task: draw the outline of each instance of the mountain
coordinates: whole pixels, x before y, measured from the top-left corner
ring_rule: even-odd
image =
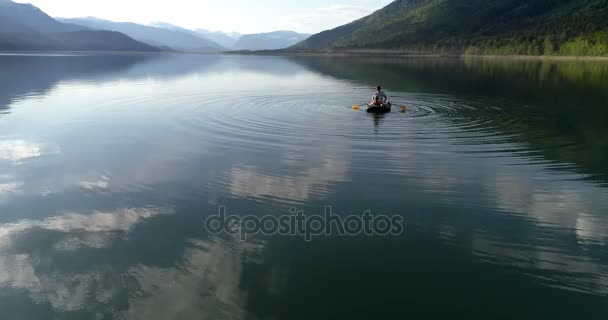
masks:
[[[13,2],[9,0],[0,0],[0,32],[6,33],[21,32],[63,32],[78,31],[86,28],[69,24],[62,23],[52,18],[36,7],[30,4],[22,4]]]
[[[211,40],[226,48],[232,49],[236,43],[242,35],[238,33],[226,33],[219,31],[211,31],[203,29],[196,29],[195,32],[201,35],[206,38]]]
[[[226,33],[218,31],[210,31],[202,29],[191,30],[170,24],[161,22],[153,23],[150,25],[154,27],[184,32],[213,42],[217,44],[223,48],[228,49],[232,48],[238,39],[242,35],[238,34],[236,36],[232,33]]]
[[[143,52],[155,52],[160,50],[158,48],[136,41],[129,37],[119,32],[87,30],[80,31],[47,33],[0,33],[0,50],[9,51],[120,51]]]
[[[233,48],[237,50],[271,50],[287,48],[304,40],[311,35],[305,34],[301,34],[291,31],[275,31],[275,32],[256,34],[249,34],[241,36],[239,40],[235,44]]]
[[[181,51],[194,52],[217,52],[225,50],[221,46],[209,40],[203,38],[191,32],[186,32],[179,30],[142,25],[128,22],[116,22],[89,17],[89,18],[58,19],[62,22],[79,25],[95,29],[117,31],[125,34],[139,41],[147,43],[152,45],[166,48],[170,48]]]
[[[608,0],[402,0],[398,0],[370,15],[337,28],[319,33],[290,48],[292,50],[308,51],[346,49],[399,49],[423,51],[487,54],[523,54],[538,55],[542,54],[585,55],[608,55]]]
[[[177,26],[172,24],[161,22],[154,22],[149,25],[149,26],[157,28],[165,29],[170,30],[177,31],[193,35],[199,37],[201,37],[201,35],[192,30]]]
[[[157,48],[138,42],[121,33],[106,31],[96,31],[80,26],[62,23],[52,18],[31,4],[20,4],[7,0],[0,0],[0,50],[11,51],[45,50],[58,51],[159,51]]]

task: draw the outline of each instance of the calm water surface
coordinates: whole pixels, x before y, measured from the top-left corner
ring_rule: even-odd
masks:
[[[0,55],[0,310],[6,319],[293,319],[466,318],[607,319],[608,307],[608,64],[596,62],[557,62],[412,59],[408,60],[189,55]],[[403,215],[406,229],[401,237],[318,237],[311,243],[295,237],[251,237],[246,241],[206,233],[202,221],[224,205],[231,214],[284,215],[293,207],[318,215],[328,204],[340,215],[372,213]],[[350,108],[369,99],[376,83],[384,84],[394,104],[409,106],[408,112],[374,116]]]

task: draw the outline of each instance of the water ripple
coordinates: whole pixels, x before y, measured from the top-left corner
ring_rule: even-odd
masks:
[[[164,105],[168,108],[190,106],[173,115],[177,115],[178,126],[192,134],[213,137],[214,142],[225,147],[247,146],[252,149],[280,148],[295,144],[306,147],[315,148],[320,140],[324,143],[347,145],[353,148],[355,152],[374,152],[375,148],[384,149],[397,145],[428,146],[439,141],[456,147],[453,152],[475,152],[510,155],[530,151],[525,145],[513,146],[520,134],[509,130],[523,122],[528,114],[525,106],[508,105],[474,104],[448,96],[417,94],[396,96],[393,100],[395,104],[408,106],[406,112],[399,112],[399,108],[387,115],[373,116],[350,108],[353,96],[340,92],[329,92],[317,97],[310,94],[254,95],[231,97],[227,95],[209,96],[194,94],[171,99]],[[481,150],[479,146],[491,146]],[[331,98],[323,99],[323,95]]]

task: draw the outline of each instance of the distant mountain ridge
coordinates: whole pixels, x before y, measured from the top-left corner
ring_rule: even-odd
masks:
[[[88,29],[80,26],[62,23],[52,18],[48,15],[38,8],[30,4],[26,4],[16,3],[9,0],[0,0],[0,32],[7,33],[20,32],[18,33],[39,32],[66,32],[84,30]]]
[[[119,32],[87,30],[50,33],[0,33],[0,50],[9,51],[118,51],[141,52],[154,52],[161,51],[157,48],[137,41]]]
[[[200,29],[192,30],[177,26],[172,24],[161,22],[156,22],[149,25],[151,26],[171,30],[184,32],[213,42],[217,44],[221,47],[225,49],[231,49],[241,35],[239,34],[231,34],[218,31],[209,31],[204,29]]]
[[[219,31],[211,31],[198,28],[200,29],[193,30],[197,33],[215,42],[228,49],[232,49],[236,43],[240,38],[243,34],[235,33],[227,33]]]
[[[249,34],[241,36],[239,40],[235,43],[234,48],[236,50],[273,50],[287,48],[304,40],[310,36],[309,34],[302,34],[292,31],[276,31],[274,32],[255,34]]]
[[[195,32],[175,26],[168,28],[166,24],[161,27],[153,26],[149,26],[128,22],[117,22],[90,17],[85,18],[58,18],[61,22],[84,26],[92,29],[118,31],[125,34],[136,40],[167,49],[190,52],[219,52],[225,49],[216,43],[196,34]]]
[[[308,34],[302,34],[292,31],[278,31],[256,34],[227,33],[219,31],[211,31],[203,29],[190,30],[170,24],[161,22],[151,24],[150,26],[187,33],[207,39],[216,43],[228,50],[266,50],[283,49],[293,45],[305,39],[311,35]]]
[[[608,0],[402,0],[397,0],[370,15],[334,29],[321,32],[290,48],[290,50],[307,51],[353,49],[397,49],[427,51],[449,51],[461,53],[486,54],[519,54],[608,55]]]
[[[81,26],[70,24],[62,23],[52,18],[36,7],[30,4],[23,4],[15,3],[9,0],[0,0],[0,50],[9,51],[36,51],[40,50],[61,51],[159,51],[158,48],[139,42],[121,33],[101,30],[97,31]]]

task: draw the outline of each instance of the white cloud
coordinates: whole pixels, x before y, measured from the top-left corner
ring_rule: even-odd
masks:
[[[329,159],[324,161],[321,167],[308,169],[298,176],[277,176],[260,173],[257,168],[243,165],[237,164],[231,169],[228,179],[230,193],[239,197],[270,197],[280,199],[287,201],[303,201],[307,200],[312,196],[321,196],[328,192],[331,185],[338,182],[346,180],[348,176],[347,164],[340,160]]]
[[[22,189],[22,183],[14,181],[12,175],[0,175],[0,202],[7,199],[9,197],[22,192],[21,187]]]
[[[170,213],[169,210],[157,208],[128,208],[110,212],[95,212],[88,215],[76,213],[66,213],[59,216],[52,217],[41,220],[21,220],[16,222],[0,225],[0,248],[11,245],[11,239],[15,236],[27,230],[38,228],[66,233],[75,232],[90,232],[88,233],[103,232],[128,231],[136,224],[144,220],[163,214]],[[94,240],[98,243],[102,240],[98,239]]]
[[[0,142],[0,159],[16,162],[19,162],[26,159],[38,157],[42,155],[42,150],[41,145],[23,140],[4,140]]]
[[[0,197],[2,197],[4,195],[16,192],[19,188],[21,186],[17,183],[15,182],[12,182],[8,183],[0,183]]]
[[[91,248],[100,249],[110,246],[113,239],[106,233],[96,232],[89,232],[87,233],[79,233],[72,235],[67,235],[63,238],[53,245],[53,249],[59,251],[75,251],[82,248]]]
[[[79,186],[85,189],[90,190],[99,190],[108,189],[110,185],[110,179],[107,175],[102,175],[99,179],[95,179],[91,181],[82,181],[78,183]]]
[[[150,218],[159,214],[160,212],[138,207],[137,209],[125,209],[115,212],[98,212],[88,215],[73,213],[67,213],[61,216],[49,218],[43,221],[38,225],[46,229],[64,232],[79,231],[96,232],[119,231],[128,231],[130,228],[141,220]]]
[[[31,299],[37,303],[50,305],[55,311],[66,312],[85,310],[108,315],[112,318],[145,319],[171,319],[186,318],[209,319],[241,319],[247,316],[244,308],[247,297],[240,285],[244,265],[249,257],[264,250],[264,243],[253,243],[214,241],[205,242],[193,239],[190,246],[175,266],[163,267],[143,265],[135,265],[123,272],[118,272],[109,267],[95,265],[90,271],[78,273],[45,272],[46,268],[38,268],[44,259],[34,258],[28,254],[0,255],[0,286],[28,290]],[[125,311],[108,302],[129,296],[129,309]]]
[[[536,179],[532,176],[521,175],[517,176],[506,172],[498,172],[489,186],[493,191],[497,207],[507,212],[525,215],[537,223],[548,226],[556,226],[574,230],[581,241],[589,241],[604,242],[607,220],[598,214],[597,203],[607,203],[608,198],[604,190],[585,185],[579,181],[559,181]]]
[[[240,286],[245,256],[253,250],[263,250],[263,244],[257,244],[237,242],[212,242],[192,241],[193,247],[187,250],[180,265],[175,267],[161,268],[142,265],[134,268],[129,271],[139,285],[142,294],[134,295],[129,304],[130,308],[127,313],[129,319],[167,319],[186,318],[209,319],[247,319],[244,307],[247,298]]]
[[[29,255],[20,254],[18,255],[12,255],[4,256],[0,255],[0,286],[10,286],[10,287],[23,289],[39,287],[39,280],[35,274],[31,259]]]
[[[592,258],[577,254],[570,254],[548,246],[520,245],[510,245],[502,240],[493,240],[483,232],[479,231],[473,234],[472,245],[473,251],[479,256],[486,258],[494,263],[530,270],[537,269],[554,272],[553,276],[547,276],[547,272],[531,272],[530,276],[540,275],[540,281],[545,281],[548,286],[558,286],[562,289],[602,295],[608,294],[608,276],[601,263]]]
[[[97,311],[106,311],[116,319],[121,311],[113,309],[109,303],[127,289],[124,284],[125,276],[131,275],[114,272],[110,267],[100,266],[95,263],[90,271],[79,273],[66,273],[59,271],[50,271],[44,266],[52,257],[54,250],[45,250],[34,255],[20,253],[15,255],[10,253],[11,238],[31,229],[37,228],[62,232],[66,235],[51,246],[56,250],[71,251],[84,247],[101,248],[109,244],[109,232],[118,231],[128,231],[136,224],[159,215],[172,213],[171,210],[159,208],[128,208],[109,212],[95,212],[89,215],[69,213],[41,220],[23,220],[12,223],[0,225],[0,290],[7,288],[27,290],[31,299],[37,304],[47,304],[55,310],[61,312],[67,312],[93,308]],[[150,281],[166,281],[168,278],[150,279]],[[172,286],[174,282],[167,282],[167,286]],[[191,282],[185,280],[182,286]]]

